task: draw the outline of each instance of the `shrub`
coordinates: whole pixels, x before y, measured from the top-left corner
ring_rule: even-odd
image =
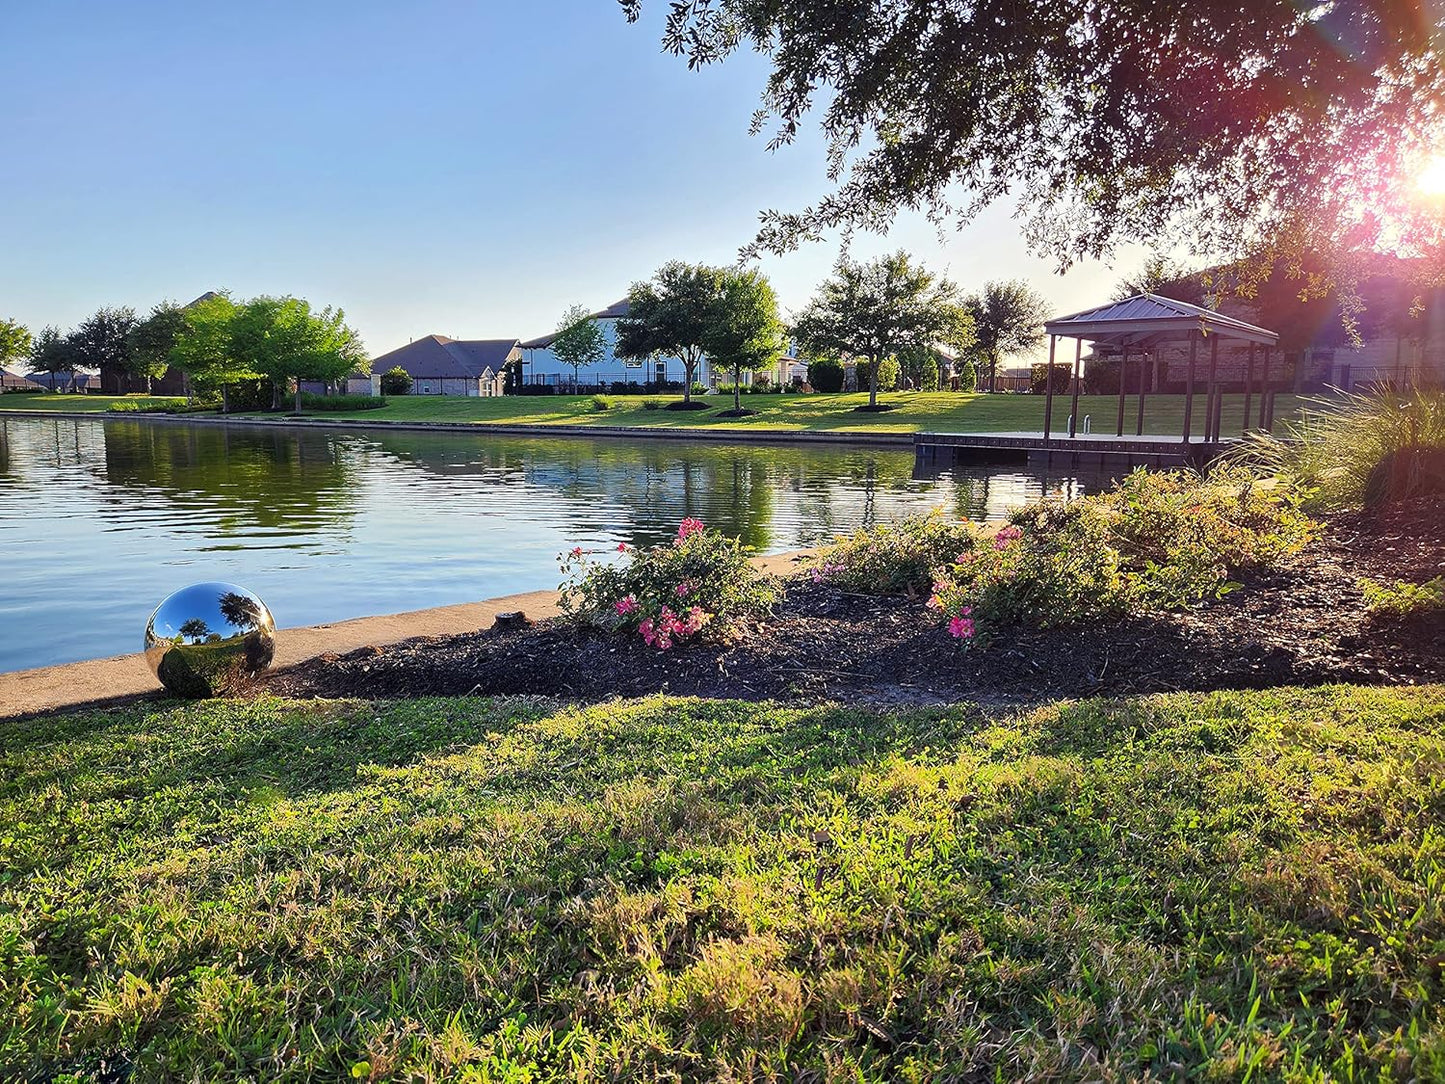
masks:
[[[822,358],[813,360],[808,363],[808,382],[817,392],[840,392],[843,388],[845,380],[844,366],[837,359]]]
[[[1418,389],[1403,393],[1348,394],[1341,400],[1316,401],[1297,421],[1286,423],[1284,439],[1260,433],[1252,437],[1230,457],[1246,465],[1270,470],[1312,490],[1311,503],[1328,509],[1362,504],[1377,504],[1445,490],[1445,402],[1445,391]]]
[[[649,411],[662,409],[665,404],[665,400],[655,397],[648,397],[643,399],[641,404],[644,409]]]
[[[597,563],[580,546],[559,558],[567,579],[562,586],[562,610],[588,625],[616,631],[636,632],[648,645],[663,651],[706,630],[716,634],[725,630],[738,620],[766,615],[778,599],[776,582],[759,574],[748,561],[748,550],[737,540],[707,529],[699,520],[684,519],[672,543],[634,550],[620,544],[617,551],[625,556],[621,563]]]
[[[333,395],[327,396],[303,393],[301,400],[303,409],[324,412],[343,412],[379,409],[388,405],[385,396],[357,395]]]
[[[691,386],[691,396],[705,396],[710,393],[708,388],[704,385],[700,383],[693,383]],[[680,390],[680,384],[677,389]]]
[[[1046,380],[1052,379],[1054,393],[1065,392],[1069,389],[1072,374],[1070,365],[1055,364],[1051,367],[1043,362],[1030,366],[1030,389],[1033,394],[1046,394],[1048,390]]]
[[[1367,611],[1373,614],[1411,615],[1445,611],[1445,574],[1418,585],[1398,581],[1392,585],[1381,584],[1368,579],[1360,580],[1360,586],[1363,592]]]
[[[962,640],[1010,622],[1042,627],[1182,608],[1235,589],[1230,577],[1240,571],[1274,565],[1305,547],[1318,528],[1300,509],[1301,494],[1289,485],[1260,483],[1252,473],[1237,467],[1220,467],[1206,478],[1190,472],[1153,473],[1139,469],[1105,493],[1070,501],[1044,500],[1025,507],[997,532],[932,516],[865,531],[824,553],[815,575],[855,590],[877,592],[917,589],[921,568],[931,564],[934,591],[928,604],[948,620],[951,633]]]
[[[908,518],[895,523],[866,527],[825,549],[816,558],[812,571],[815,582],[826,579],[845,589],[870,594],[922,593],[928,591],[936,570],[952,563],[961,552],[973,546],[974,528],[966,522],[950,519],[940,510],[926,516]]]
[[[413,379],[407,370],[399,366],[395,366],[382,375],[380,382],[380,389],[383,397],[390,395],[407,395],[411,393],[413,385]]]
[[[1017,512],[1009,525],[989,538],[981,537],[949,567],[941,570],[929,604],[949,620],[950,633],[961,639],[972,639],[977,621],[983,629],[1014,622],[1043,627],[1119,617],[1127,613],[1174,611],[1235,589],[1231,576],[1243,570],[1270,566],[1301,550],[1314,537],[1318,526],[1299,510],[1300,494],[1290,486],[1261,484],[1250,472],[1237,468],[1219,468],[1206,478],[1189,472],[1154,473],[1139,469],[1104,493],[1067,502],[1045,499]]]
[[[45,394],[47,389],[40,387],[7,387],[0,390],[0,394],[17,395],[32,395]]]
[[[590,397],[587,405],[587,409],[593,412],[605,412],[610,410],[616,405],[615,400],[604,395],[597,394]]]

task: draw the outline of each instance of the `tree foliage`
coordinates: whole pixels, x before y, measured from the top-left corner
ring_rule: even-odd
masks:
[[[409,372],[398,364],[382,375],[380,383],[380,389],[383,396],[394,395],[398,396],[410,394],[413,386],[413,380]]]
[[[957,288],[946,279],[939,279],[901,251],[860,264],[844,256],[836,263],[833,273],[795,322],[793,332],[804,350],[818,355],[841,354],[864,364],[869,377],[870,407],[877,407],[879,361],[910,349],[942,346],[965,350],[973,341],[972,321],[960,303]]]
[[[0,369],[12,362],[29,357],[32,345],[32,337],[27,327],[14,320],[0,319]]]
[[[705,352],[704,344],[712,324],[725,273],[717,268],[671,261],[659,268],[651,280],[634,284],[628,293],[629,312],[618,321],[616,353],[619,357],[644,360],[659,356],[679,357],[685,367],[684,402],[690,403],[696,370]]]
[[[976,351],[988,368],[988,391],[996,390],[997,365],[1004,358],[1031,350],[1039,344],[1043,335],[1043,325],[1049,315],[1049,306],[1045,299],[1021,280],[987,282],[982,290],[968,298],[965,304],[973,322]]]
[[[772,62],[753,130],[774,129],[770,147],[792,142],[815,112],[830,149],[831,193],[804,211],[766,212],[756,245],[781,252],[831,229],[885,229],[899,208],[927,207],[937,219],[966,219],[991,202],[1014,196],[1034,248],[1066,266],[1079,258],[1106,256],[1120,240],[1187,239],[1206,254],[1262,251],[1265,264],[1289,257],[1278,245],[1309,244],[1322,251],[1384,250],[1437,257],[1430,269],[1443,276],[1441,208],[1420,201],[1413,178],[1445,139],[1445,7],[1416,0],[1201,0],[1177,5],[1144,0],[694,0],[669,4],[662,45],[697,68],[749,46]],[[619,0],[629,20],[637,20],[644,0]]]
[[[108,380],[118,385],[121,378],[130,374],[132,367],[130,337],[138,322],[134,310],[128,307],[99,309],[74,329],[69,336],[76,366],[99,371],[103,387]]]
[[[179,306],[172,301],[164,301],[155,305],[148,316],[133,327],[129,335],[129,370],[132,375],[145,379],[149,391],[154,380],[164,375],[171,362],[171,354],[185,327],[185,318]]]
[[[238,358],[234,343],[234,332],[238,307],[227,294],[219,293],[202,298],[184,309],[185,324],[172,351],[172,363],[188,375],[197,388],[206,391],[220,391],[224,410],[229,410],[228,385],[239,381],[256,379],[263,375]]]
[[[288,296],[279,297],[261,296],[237,307],[232,318],[232,350],[245,368],[271,380],[274,397],[289,383],[294,385],[295,411],[301,411],[301,383],[308,380],[326,383],[340,380],[367,361],[357,333],[346,325],[343,310],[329,308],[313,311],[308,301]],[[273,397],[273,406],[280,405]]]
[[[55,326],[46,326],[33,340],[30,353],[31,371],[47,373],[55,376],[63,372],[71,374],[70,387],[74,388],[74,375],[77,362],[73,344],[69,337],[64,335]]]
[[[574,391],[577,385],[580,367],[597,364],[606,357],[606,339],[600,324],[584,306],[574,305],[564,312],[550,347],[553,354],[558,360],[572,368]]]
[[[1120,301],[1145,293],[1154,294],[1197,305],[1208,305],[1200,275],[1159,252],[1149,256],[1137,272],[1123,276],[1118,282],[1112,295],[1113,300]]]
[[[776,295],[768,279],[756,270],[726,270],[718,274],[718,292],[714,301],[712,315],[704,334],[702,346],[714,369],[725,368],[731,372],[734,391],[734,411],[741,411],[740,388],[742,373],[763,370],[774,364],[786,348],[785,328],[780,318]]]

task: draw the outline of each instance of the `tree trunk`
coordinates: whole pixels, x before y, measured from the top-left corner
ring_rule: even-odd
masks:
[[[997,371],[998,359],[996,354],[990,352],[990,365],[989,386],[988,390],[992,393],[997,391]]]
[[[229,400],[228,385],[222,383],[221,387],[222,407],[222,413],[227,415],[230,411]]]
[[[741,412],[740,393],[741,368],[736,366],[733,368],[734,386],[734,410],[739,413]]]
[[[697,358],[686,355],[682,359],[684,363],[684,404],[691,404],[691,391],[694,380],[694,374],[698,362]]]
[[[879,375],[881,367],[881,358],[872,361],[870,375],[870,394],[869,407],[876,407],[879,381]]]
[[[295,408],[294,412],[299,415],[302,411],[302,395],[301,380],[298,378],[295,383]]]

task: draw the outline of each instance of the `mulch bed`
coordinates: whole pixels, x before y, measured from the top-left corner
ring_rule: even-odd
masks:
[[[589,701],[654,693],[805,702],[837,701],[879,704],[1026,703],[1063,697],[1319,683],[1404,684],[1445,681],[1445,615],[1411,619],[1369,618],[1364,611],[1359,578],[1421,582],[1445,572],[1445,500],[1435,498],[1388,510],[1331,517],[1325,539],[1283,569],[1250,577],[1242,588],[1184,614],[1065,629],[1007,631],[985,648],[960,646],[949,638],[921,600],[850,595],[798,576],[771,622],[743,630],[730,644],[692,644],[660,654],[634,637],[601,635],[557,621],[322,657],[267,678],[268,690],[281,695],[380,698],[421,695],[542,694]]]

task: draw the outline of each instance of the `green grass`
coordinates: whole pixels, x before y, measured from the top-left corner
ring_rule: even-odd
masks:
[[[659,699],[572,710],[535,701],[432,700],[389,704],[256,702],[156,705],[0,726],[0,1079],[263,1080],[969,1079],[1442,1079],[1445,1048],[1440,996],[1445,939],[1445,687],[1225,693],[1059,704],[1012,717],[964,709],[891,713]]]
[[[116,402],[132,402],[142,409],[151,404],[171,401],[175,397],[138,395],[113,395],[50,393],[51,394],[0,395],[0,411],[19,410],[53,411],[67,413],[104,413]]]
[[[717,413],[732,406],[731,397],[706,396],[710,411],[644,410],[642,396],[609,396],[612,407],[598,412],[591,396],[483,397],[391,396],[386,407],[367,411],[310,413],[329,422],[355,421],[412,423],[519,424],[677,428],[703,427],[748,430],[909,433],[917,431],[1042,431],[1043,396],[943,393],[886,393],[881,399],[898,407],[885,415],[857,413],[852,408],[867,402],[867,394],[745,395],[744,406],[759,412],[746,418],[718,418]],[[103,411],[117,396],[0,396],[0,409],[27,409],[39,400],[39,409]],[[1182,430],[1183,396],[1159,396],[1146,399],[1146,433],[1175,434]],[[1110,396],[1083,396],[1080,401],[1080,416],[1091,415],[1094,433],[1113,433],[1118,399]],[[1226,396],[1221,429],[1226,436],[1239,433],[1242,419],[1242,396]],[[1054,432],[1066,432],[1070,401],[1065,395],[1055,401]],[[1203,433],[1203,395],[1196,400],[1192,432]],[[1280,396],[1276,415],[1282,419],[1294,408],[1295,397]],[[1134,433],[1132,405],[1126,419],[1126,434]]]
[[[707,396],[709,412],[645,410],[642,396],[611,396],[611,410],[596,412],[589,396],[471,398],[418,396],[392,397],[385,409],[332,417],[372,421],[549,424],[675,428],[703,427],[748,430],[796,430],[814,432],[873,432],[1042,430],[1044,398],[1040,396],[945,393],[888,393],[879,398],[898,408],[885,414],[859,414],[852,409],[867,402],[867,394],[744,395],[742,405],[759,413],[745,418],[718,418],[717,413],[732,407],[731,397]],[[1146,400],[1146,433],[1177,433],[1182,430],[1183,396],[1158,396]],[[1113,432],[1118,399],[1108,396],[1083,396],[1080,401],[1080,415],[1091,415],[1095,433]],[[1242,420],[1242,396],[1226,397],[1222,430],[1227,433],[1238,433]],[[1066,431],[1070,403],[1066,396],[1055,401],[1054,431]],[[1196,404],[1192,429],[1197,434],[1203,431],[1203,397]],[[1276,410],[1281,417],[1290,409],[1294,397],[1281,397]],[[1126,433],[1133,433],[1133,413],[1126,416]]]

